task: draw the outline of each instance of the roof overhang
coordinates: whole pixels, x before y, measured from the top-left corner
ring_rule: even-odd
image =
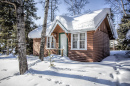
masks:
[[[58,25],[66,32],[64,33],[69,33],[69,29],[68,31],[63,24],[58,20],[57,20],[51,25],[50,29],[51,28],[48,35],[51,35],[52,31],[53,32],[57,25]]]
[[[112,33],[114,39],[117,39],[117,34],[112,22],[112,20],[113,19],[109,18],[109,16],[107,16],[107,19]]]

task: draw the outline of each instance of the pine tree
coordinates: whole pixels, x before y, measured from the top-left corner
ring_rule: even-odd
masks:
[[[0,23],[1,29],[0,34],[1,40],[0,38],[0,43],[3,44],[1,48],[3,49],[1,50],[7,50],[6,54],[8,55],[9,53],[9,49],[10,47],[13,51],[14,44],[15,46],[14,41],[16,38],[15,30],[14,25],[16,21],[15,13],[14,8],[13,6],[5,3],[0,3]]]
[[[16,22],[17,32],[18,48],[18,54],[19,64],[19,68],[20,74],[24,74],[28,69],[28,67],[26,55],[26,45],[25,38],[26,40],[25,33],[25,20],[24,16],[25,18],[24,14],[25,10],[23,9],[25,8],[24,4],[25,4],[23,0],[18,1],[20,0],[15,1],[17,0],[13,1],[15,0],[7,1],[9,0],[3,0],[1,1],[0,2],[0,3],[5,4],[6,4],[10,5],[14,7],[13,10],[14,8],[16,15],[15,13],[16,18],[15,16],[16,20],[15,18]],[[5,19],[3,20],[10,19],[9,15],[6,15]],[[3,14],[7,12],[3,11]],[[11,25],[7,23],[7,26]],[[33,13],[32,15],[34,16]],[[12,22],[14,21],[9,21]]]
[[[10,48],[11,51],[10,52],[14,50],[15,48],[16,52],[15,54],[17,54],[18,51],[16,50],[18,49],[17,45],[16,34],[17,36],[16,31],[16,20],[14,8],[12,5],[4,3],[0,3],[1,4],[0,7],[1,5],[0,10],[0,18],[1,18],[0,22],[2,29],[1,33],[2,37],[1,36],[2,40],[1,38],[0,43],[4,43],[5,44],[2,48],[2,50],[7,50],[7,52]],[[38,18],[36,14],[37,8],[35,6],[36,2],[35,4],[34,0],[27,0],[25,1],[24,2],[24,10],[25,24],[25,28],[26,44],[27,47],[26,52],[27,54],[31,54],[33,53],[32,49],[33,51],[33,40],[28,38],[28,34],[29,32],[37,27],[35,24],[33,19],[39,19],[39,16]],[[11,29],[12,32],[9,33],[13,34],[10,36],[14,36],[9,39],[13,41],[10,41],[8,42],[7,38],[8,36],[11,37],[8,35],[9,29],[10,28],[12,27],[12,31]],[[11,47],[7,48],[5,47],[7,47],[7,43],[9,43]],[[7,25],[7,20],[10,23],[12,24]],[[13,9],[11,10],[10,11],[10,12],[7,11],[8,9]],[[6,26],[6,30],[5,28]],[[3,37],[4,35],[4,39]],[[11,16],[8,16],[9,15]],[[5,32],[7,33],[4,33]]]
[[[122,18],[122,23],[120,24],[120,28],[118,30],[118,37],[120,38],[117,39],[118,43],[117,47],[116,45],[117,49],[122,50],[130,50],[130,39],[126,39],[126,35],[127,33],[130,29],[130,19],[126,18],[128,19],[125,18]]]
[[[26,43],[26,47],[27,45],[26,49],[26,53],[29,54],[33,54],[33,40],[28,38],[28,33],[34,29],[37,28],[37,25],[35,24],[33,19],[37,19],[35,20],[39,19],[39,16],[38,18],[36,14],[37,8],[35,7],[36,3],[35,4],[34,0],[26,0],[28,1],[24,1],[24,5],[25,9],[24,7],[25,13],[24,11],[25,17],[25,29]]]
[[[120,15],[121,16],[119,20],[117,21],[120,22],[121,20],[121,24],[119,24],[119,29],[117,29],[118,35],[118,40],[117,38],[118,44],[116,46],[117,49],[121,50],[125,50],[130,49],[129,47],[130,47],[129,45],[130,41],[126,39],[126,34],[127,32],[130,28],[130,21],[129,23],[130,19],[129,15],[130,13],[130,0],[106,0],[106,3],[111,5],[111,10],[114,16],[116,17],[116,15]]]

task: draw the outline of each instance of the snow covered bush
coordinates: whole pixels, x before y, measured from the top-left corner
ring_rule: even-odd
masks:
[[[50,67],[54,67],[56,65],[53,64],[54,60],[52,60],[53,56],[54,55],[50,56],[49,60],[50,62]]]
[[[56,65],[53,64],[54,60],[52,60],[53,56],[53,54],[52,56],[50,51],[49,49],[48,55],[49,57],[50,67],[54,67]]]

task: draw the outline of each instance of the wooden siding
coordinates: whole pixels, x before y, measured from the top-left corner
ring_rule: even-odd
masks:
[[[41,39],[40,38],[38,39],[33,39],[33,55],[39,55],[40,51],[40,47]],[[44,55],[45,57],[49,55],[49,53],[53,54],[57,54],[56,50],[52,49],[47,49],[46,46],[46,42],[45,44]]]
[[[95,62],[100,61],[104,58],[108,56],[110,52],[109,47],[109,38],[107,28],[104,20],[95,32],[94,35],[94,41],[93,39],[94,45],[93,49],[94,47],[93,51],[94,51],[93,57],[93,61],[97,61]]]
[[[72,41],[68,42],[68,57],[72,60],[84,62],[88,61],[86,62],[93,62],[93,37],[94,31],[88,31],[87,34],[87,50],[71,50],[71,42]]]
[[[40,38],[38,39],[33,39],[33,55],[39,55],[40,49],[40,43],[41,39]]]

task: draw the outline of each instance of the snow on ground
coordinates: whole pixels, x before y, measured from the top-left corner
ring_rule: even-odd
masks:
[[[128,52],[130,52],[130,50],[112,50],[111,52],[110,50],[110,55],[118,54],[123,55],[124,55]]]
[[[37,56],[27,56],[29,69],[24,75],[19,75],[18,64],[18,58],[12,55],[9,56],[5,55],[1,55],[0,58],[0,86],[130,86],[130,58],[126,56],[122,55],[123,56],[116,54],[118,55],[110,56],[108,57],[101,62],[92,62],[94,63],[84,62],[72,61],[67,57],[61,57],[57,55],[53,55],[52,59],[54,62],[52,63],[56,66],[52,67],[50,67],[50,62],[49,57],[45,57],[44,60],[45,61],[40,61]]]

